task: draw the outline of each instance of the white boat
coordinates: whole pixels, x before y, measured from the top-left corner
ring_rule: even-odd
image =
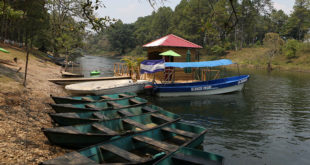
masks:
[[[96,81],[80,83],[68,85],[65,86],[65,89],[69,91],[70,93],[75,94],[96,94],[94,95],[109,94],[117,93],[130,92],[139,93],[143,91],[145,85],[150,83],[149,81],[143,80],[137,80],[135,83],[133,80],[129,79],[124,79],[122,80],[114,80]]]

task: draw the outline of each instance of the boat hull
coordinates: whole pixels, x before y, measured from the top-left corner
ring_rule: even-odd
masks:
[[[154,91],[155,94],[160,97],[170,97],[191,96],[195,96],[212,95],[230,93],[240,91],[242,90],[245,84],[248,80],[249,79],[249,75],[241,75],[243,76],[238,76],[221,79],[214,80],[201,82],[186,83],[168,84],[162,84],[155,86]]]

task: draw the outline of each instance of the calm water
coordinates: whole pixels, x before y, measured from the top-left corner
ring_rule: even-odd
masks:
[[[273,165],[290,165],[295,164],[299,165],[310,164],[310,73],[279,72],[275,71],[270,74],[264,71],[246,70],[240,71],[243,74],[250,74],[251,78],[245,87],[244,91],[232,94],[197,97],[163,98],[154,98],[147,96],[140,96],[146,98],[154,104],[162,107],[172,112],[179,114],[187,122],[208,128],[204,143],[204,150],[224,156],[226,165],[260,165],[264,164]],[[102,58],[102,64],[97,59],[95,64],[85,59],[85,63],[93,67],[98,64],[102,69],[113,70],[112,63],[118,61],[115,59]],[[85,57],[91,59],[94,57]]]

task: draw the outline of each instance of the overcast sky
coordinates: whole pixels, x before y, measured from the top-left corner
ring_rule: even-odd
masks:
[[[105,16],[109,16],[113,18],[120,19],[125,23],[132,23],[136,21],[138,17],[141,17],[149,15],[152,13],[153,9],[147,1],[148,0],[103,0],[103,1],[106,6],[106,8],[104,8],[100,9],[98,13],[101,17]],[[290,14],[293,9],[293,7],[295,0],[272,0],[276,9],[282,9],[286,14]],[[167,2],[165,2],[164,6],[168,6],[172,8],[174,10],[175,6],[179,4],[181,0],[167,0]],[[161,6],[163,4],[158,4],[157,7]]]

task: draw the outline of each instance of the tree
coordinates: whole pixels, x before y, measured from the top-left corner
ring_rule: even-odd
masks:
[[[266,33],[263,42],[264,42],[264,46],[269,49],[267,53],[268,61],[267,63],[269,72],[272,68],[271,67],[271,62],[273,57],[281,53],[281,48],[284,43],[283,39],[280,38],[279,34],[275,33]]]

